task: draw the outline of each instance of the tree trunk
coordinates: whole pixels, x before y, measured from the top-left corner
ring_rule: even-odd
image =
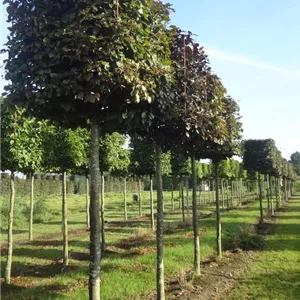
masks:
[[[277,199],[276,204],[276,209],[278,209],[281,205],[281,187],[280,182],[281,184],[281,178],[279,178],[281,177],[277,178],[276,183],[277,197],[276,201]]]
[[[182,178],[181,181],[181,201],[182,217],[182,222],[185,222],[185,216],[184,201],[184,186]]]
[[[227,210],[231,209],[230,208],[229,199],[229,191],[228,178],[226,181],[226,202]]]
[[[211,183],[209,179],[208,181],[208,190],[207,201],[209,205],[211,201]]]
[[[219,163],[217,162],[215,165],[215,178],[216,196],[216,213],[217,231],[216,241],[217,243],[217,254],[220,259],[222,257],[222,253],[221,234],[221,220],[220,215],[219,190],[219,176],[218,171],[219,167]]]
[[[156,148],[156,165],[157,187],[157,232],[156,236],[157,242],[157,300],[165,300],[164,274],[163,251],[163,194],[162,178],[161,167],[161,153],[162,155],[161,147],[157,145]]]
[[[284,201],[286,202],[287,201],[287,197],[286,184],[286,179],[284,176],[283,181],[283,193]]]
[[[202,200],[203,198],[203,203],[205,206],[206,202],[206,189],[205,191],[206,186],[206,182],[205,180],[203,185],[203,180],[202,183],[201,189],[202,191],[204,186],[204,191],[201,192],[203,192],[202,196],[203,194],[202,198],[203,196]]]
[[[172,210],[176,209],[175,208],[174,203],[174,178],[172,178],[172,184],[171,189],[172,187],[171,194],[171,200]]]
[[[268,207],[268,211],[271,212],[271,195],[272,193],[270,179],[270,177],[267,173],[267,193]]]
[[[233,191],[234,187],[234,184],[232,179],[231,184],[231,207],[235,206],[234,205],[234,201],[233,197],[234,189]]]
[[[263,206],[262,199],[263,201],[262,192],[262,187],[261,178],[261,174],[259,174],[258,177],[259,190],[259,194],[260,210],[260,223],[264,222],[263,221]]]
[[[150,211],[151,217],[150,215],[151,219],[151,228],[154,232],[155,229],[154,214],[153,195],[153,179],[151,174],[150,176]]]
[[[124,197],[124,219],[127,220],[127,204],[126,191],[127,193],[126,188],[126,182],[127,184],[126,179],[126,177],[124,177],[124,191],[123,189]]]
[[[273,198],[272,183],[272,177],[270,176],[268,176],[269,180],[269,188],[270,196],[269,194],[270,200],[270,208],[271,216],[274,216],[274,209]],[[276,194],[276,189],[275,192]]]
[[[225,205],[224,190],[224,181],[225,180],[221,179],[221,187],[222,201],[222,208],[224,211]]]
[[[239,205],[242,206],[242,179],[239,179],[238,184],[238,191],[239,201]]]
[[[138,181],[139,197],[139,216],[142,216],[142,197],[141,194],[142,196],[141,188],[142,190],[141,185],[141,180],[139,177]]]
[[[67,214],[67,206],[66,187],[66,183],[67,185],[66,178],[66,172],[63,172],[62,192],[62,217],[63,245],[63,265],[66,266],[67,266],[69,262],[68,255],[68,233]]]
[[[31,174],[31,182],[30,199],[30,212],[29,229],[29,240],[32,241],[33,239],[33,218],[34,200],[34,174]]]
[[[187,214],[188,218],[190,217],[189,204],[189,184],[188,177],[186,177],[186,196],[187,210]]]
[[[199,239],[198,220],[198,216],[197,195],[197,179],[196,174],[197,174],[195,158],[195,154],[193,153],[191,158],[192,168],[192,198],[193,218],[193,223],[194,243],[194,272],[196,275],[200,275],[200,244]]]
[[[181,206],[181,194],[182,190],[181,185],[181,179],[179,179],[178,188],[178,207],[180,210]]]
[[[106,245],[105,228],[105,197],[104,192],[105,186],[105,182],[103,173],[101,172],[100,176],[101,180],[101,186],[100,184],[101,190],[101,250],[103,253],[106,249]]]
[[[215,182],[213,179],[212,184],[212,192],[213,190],[212,198],[212,202],[215,202],[216,200],[215,189],[216,191],[215,186]]]
[[[15,196],[14,175],[15,174],[11,173],[10,180],[10,204],[9,208],[8,229],[8,246],[7,259],[5,273],[5,283],[10,284],[11,278],[11,267],[12,263],[13,243],[13,218],[14,210]]]
[[[86,177],[86,225],[89,229],[90,225],[90,221],[89,206],[89,180],[87,175]]]
[[[91,129],[91,136],[90,159],[90,173],[91,177],[90,190],[90,254],[89,277],[89,300],[100,300],[100,263],[101,257],[100,234],[100,229],[99,206],[99,184],[100,180],[99,159],[99,126],[96,121],[92,120]]]

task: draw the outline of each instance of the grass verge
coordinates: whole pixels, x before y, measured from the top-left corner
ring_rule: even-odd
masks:
[[[280,214],[273,234],[267,236],[265,240],[265,247],[258,257],[256,261],[251,264],[247,273],[244,277],[240,279],[237,286],[226,299],[229,300],[244,300],[257,299],[262,300],[266,299],[279,300],[296,300],[300,299],[300,225],[300,192],[290,199],[286,209]]]

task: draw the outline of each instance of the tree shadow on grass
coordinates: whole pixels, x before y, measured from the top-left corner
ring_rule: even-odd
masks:
[[[23,281],[23,278],[30,277],[42,278],[46,278],[54,276],[58,274],[64,273],[68,273],[79,269],[81,267],[76,265],[71,265],[64,267],[63,264],[54,262],[50,264],[41,265],[39,264],[28,264],[22,263],[18,261],[12,261],[12,270],[11,274],[13,282]],[[1,277],[4,277],[5,268],[6,262],[1,262]]]
[[[84,225],[87,223],[83,221],[68,221],[68,223],[67,221],[68,225],[75,225],[80,224]],[[49,221],[51,222],[46,222],[43,224],[48,225],[61,225],[62,223],[62,221]]]
[[[4,300],[27,299],[34,300],[49,300],[62,299],[62,296],[67,293],[70,292],[70,289],[75,288],[69,285],[57,284],[51,284],[49,285],[42,285],[17,291],[17,290],[10,289],[10,291],[7,287],[5,290],[2,286],[2,292],[1,299]],[[83,286],[87,284],[83,282]]]
[[[13,254],[14,257],[26,257],[42,259],[46,259],[51,260],[58,259],[62,258],[62,250],[54,249],[47,249],[41,248],[35,249],[29,248],[22,247],[14,249]]]
[[[300,296],[300,271],[290,271],[290,270],[284,273],[280,272],[272,272],[268,271],[268,273],[257,276],[246,277],[246,279],[239,282],[241,287],[245,286],[249,287],[246,289],[242,289],[243,293],[243,299],[281,299],[298,300]],[[235,290],[233,294],[235,296]],[[230,298],[233,299],[238,299],[236,298]],[[246,294],[249,293],[249,295]]]
[[[3,282],[2,284],[1,282],[1,299],[3,300],[8,299],[12,300],[13,299],[18,299],[16,298],[15,298],[15,294],[19,293],[24,290],[26,289],[26,287],[13,284],[7,284]]]
[[[28,230],[14,229],[13,230],[13,234],[20,234],[28,232]],[[2,234],[6,234],[8,233],[8,229],[5,229],[1,227],[0,230]]]

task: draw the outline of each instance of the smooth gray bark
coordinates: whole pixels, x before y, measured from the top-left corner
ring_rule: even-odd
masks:
[[[89,300],[100,300],[100,263],[101,257],[100,234],[100,228],[99,205],[99,184],[100,180],[99,159],[99,126],[96,121],[92,120],[91,129],[91,136],[90,159],[90,173],[91,177],[90,188],[90,254],[89,277]]]
[[[181,180],[181,201],[182,217],[182,222],[185,222],[185,216],[184,201],[184,187],[183,180]]]
[[[105,225],[105,181],[103,173],[100,174],[101,182],[100,186],[101,188],[101,250],[103,253],[106,249],[106,244]]]
[[[90,205],[89,202],[89,179],[87,175],[86,177],[86,225],[89,229],[90,225],[90,220],[89,205]]]
[[[186,177],[186,198],[187,210],[187,214],[188,218],[190,217],[189,202],[189,184],[188,177]]]
[[[171,189],[172,187],[171,194],[171,200],[172,210],[176,209],[175,208],[174,201],[174,180],[172,177],[172,184]]]
[[[142,191],[141,184],[141,180],[139,177],[138,181],[139,197],[139,216],[142,216],[142,193],[141,189]]]
[[[127,199],[126,195],[127,191],[126,185],[127,181],[126,183],[126,177],[124,177],[124,188],[123,192],[124,198],[124,219],[127,220]]]
[[[269,177],[269,187],[270,197],[269,195],[270,199],[270,211],[272,217],[274,214],[274,210],[273,195],[273,189],[272,178],[271,176],[267,176]],[[275,189],[275,193],[276,195],[276,191]]]
[[[194,246],[194,271],[195,275],[200,275],[200,243],[199,239],[198,220],[198,216],[197,195],[197,172],[196,167],[195,156],[193,152],[191,159],[192,167],[192,202],[193,222]]]
[[[163,217],[164,219],[163,212],[163,187],[162,183],[161,162],[161,156],[162,152],[161,147],[157,145],[156,148],[156,166],[157,188],[157,229],[156,233],[157,247],[157,300],[165,300],[164,274],[163,250]]]
[[[66,172],[63,172],[62,187],[62,221],[63,241],[63,265],[66,266],[67,266],[69,262],[68,247],[68,233],[67,214],[67,205],[66,186]]]
[[[219,163],[216,163],[215,166],[215,185],[216,191],[215,189],[216,195],[216,217],[217,233],[216,237],[217,247],[217,253],[218,257],[222,257],[221,230],[221,226],[220,209],[220,205],[219,200],[220,202],[219,195],[219,169]]]
[[[31,181],[30,198],[30,212],[29,229],[29,240],[33,240],[33,218],[34,200],[34,174],[31,174]]]
[[[12,173],[10,177],[10,199],[9,208],[8,229],[8,239],[7,237],[8,245],[7,260],[6,264],[5,273],[5,283],[10,284],[11,280],[11,268],[12,264],[13,244],[13,221],[14,213],[15,195],[14,174]]]
[[[155,230],[154,212],[153,195],[153,179],[151,174],[150,176],[150,209],[151,225],[151,229],[154,230]]]
[[[260,210],[260,221],[262,224],[263,220],[263,204],[262,199],[263,201],[262,191],[262,187],[261,176],[259,173],[258,178],[259,190],[259,194]]]

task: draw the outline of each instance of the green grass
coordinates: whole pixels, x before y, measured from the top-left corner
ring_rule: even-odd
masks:
[[[14,250],[12,276],[12,283],[10,287],[2,286],[2,299],[87,299],[89,232],[84,229],[85,223],[85,196],[73,196],[68,198],[68,210],[69,230],[79,229],[69,237],[70,266],[62,270],[61,265],[57,263],[62,256],[61,229],[61,218],[60,214],[61,204],[60,196],[45,198],[50,215],[50,220],[34,225],[34,235],[36,242],[16,244]],[[154,239],[149,239],[134,247],[121,253],[107,253],[102,261],[101,280],[101,291],[102,299],[138,299],[156,289],[156,254],[155,250],[156,244]],[[106,198],[106,217],[108,222],[118,222],[116,226],[112,226],[112,223],[107,223],[107,241],[109,247],[116,246],[124,239],[135,238],[137,242],[142,241],[141,232],[151,237],[147,229],[150,225],[149,218],[138,218],[138,205],[132,205],[131,194],[128,195],[128,214],[131,219],[127,222],[123,222],[123,205],[122,194],[107,193]],[[193,246],[192,227],[187,227],[169,234],[165,234],[164,260],[166,278],[185,270],[191,269],[193,264]],[[258,203],[255,202],[241,208],[222,212],[223,231],[236,231],[242,225],[256,223],[259,215]],[[205,258],[215,252],[215,218],[200,219],[201,237],[201,257]],[[166,205],[165,226],[166,230],[171,231],[181,222],[181,209],[171,212],[170,193],[166,192],[164,196]],[[22,221],[15,229],[14,239],[17,243],[28,238],[27,228]],[[149,208],[148,204],[149,192],[143,192],[144,213],[149,215]],[[215,210],[213,206],[208,204],[200,206],[200,213],[208,214]],[[5,255],[2,255],[1,262],[2,269],[1,274],[3,278],[5,263]],[[2,227],[1,238],[4,245],[6,238],[5,227]],[[136,255],[140,251],[145,251],[144,255]],[[178,209],[178,200],[174,205]],[[46,240],[47,234],[51,234]]]
[[[239,282],[238,286],[232,292],[227,299],[232,300],[256,299],[263,300],[267,299],[278,300],[300,300],[300,192],[296,196],[292,197],[286,209],[279,216],[275,229],[275,233],[266,237],[265,246],[263,251],[258,257],[258,261],[251,264],[248,272]]]

